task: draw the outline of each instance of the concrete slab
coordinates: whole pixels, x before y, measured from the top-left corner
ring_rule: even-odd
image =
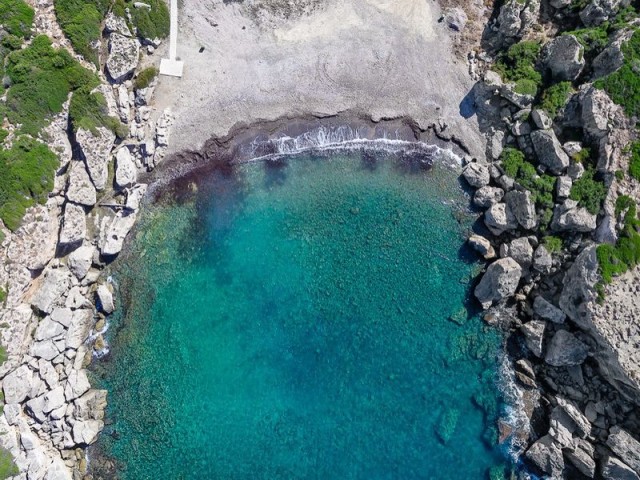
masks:
[[[184,62],[175,60],[167,59],[162,59],[160,66],[160,74],[163,75],[178,77],[182,77],[183,71]]]

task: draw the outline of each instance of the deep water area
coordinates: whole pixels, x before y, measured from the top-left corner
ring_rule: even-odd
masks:
[[[100,451],[117,462],[121,479],[482,479],[496,476],[504,460],[496,446],[495,421],[501,405],[496,379],[500,336],[477,316],[470,298],[471,281],[480,266],[462,246],[472,218],[466,211],[468,201],[458,183],[458,172],[436,161],[431,169],[402,155],[356,151],[298,155],[274,161],[248,163],[198,176],[176,199],[164,198],[146,209],[124,256],[116,262],[112,275],[118,287],[118,310],[110,321],[110,355],[94,369],[100,385],[109,390],[108,425],[100,440]]]

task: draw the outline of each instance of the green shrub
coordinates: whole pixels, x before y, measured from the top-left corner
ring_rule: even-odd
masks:
[[[505,147],[500,155],[500,159],[502,163],[502,167],[506,175],[510,177],[515,179],[518,174],[520,169],[522,165],[525,161],[524,153],[517,149],[510,147]]]
[[[1,447],[0,448],[0,479],[6,479],[10,477],[18,475],[20,473],[18,467],[14,464],[13,459],[9,451]]]
[[[8,358],[8,356],[6,348],[4,345],[0,345],[0,366],[4,364]],[[2,397],[2,401],[4,401],[4,397]],[[1,300],[4,301],[4,300],[5,299]]]
[[[618,181],[622,181],[624,178],[624,171],[619,169],[615,171],[615,177]]]
[[[53,49],[47,36],[42,35],[35,38],[29,47],[12,53],[7,58],[7,73],[12,83],[7,95],[7,118],[14,124],[22,124],[21,131],[35,136],[46,125],[51,117],[60,112],[70,92],[82,86],[95,86],[100,83],[95,74],[84,68],[63,49]]]
[[[545,209],[550,209],[554,207],[553,194],[556,178],[547,174],[539,175],[533,164],[527,161],[523,153],[515,148],[508,147],[503,150],[500,159],[502,163],[502,167],[506,174],[511,177],[521,185],[532,193],[532,196],[538,207]]]
[[[2,144],[9,134],[9,133],[6,129],[0,128],[0,144],[1,142]]]
[[[526,95],[535,96],[537,92],[538,87],[536,82],[527,78],[523,78],[516,81],[515,88],[515,92],[519,94]]]
[[[629,173],[631,177],[639,181],[640,181],[640,141],[636,141],[631,144],[630,148],[631,156],[629,166]]]
[[[587,163],[587,162],[591,157],[591,152],[590,148],[583,148],[571,158],[575,161],[579,163]]]
[[[640,116],[640,72],[638,68],[640,61],[640,30],[637,30],[627,42],[622,47],[622,51],[624,55],[624,62],[621,68],[607,76],[594,82],[595,87],[606,91],[614,102],[622,106],[628,116]]]
[[[55,0],[54,4],[56,16],[61,28],[71,43],[75,51],[94,64],[99,65],[98,59],[97,42],[101,39],[102,25],[102,21],[110,6],[111,0]]]
[[[30,36],[32,26],[34,18],[34,10],[23,0],[0,0],[0,23],[6,32],[14,36],[26,39]]]
[[[117,118],[109,116],[107,103],[103,95],[97,92],[90,93],[94,86],[91,85],[78,89],[73,95],[70,103],[69,114],[74,131],[83,128],[97,134],[97,127],[103,126],[113,131],[118,137],[123,138],[127,133],[126,129]]]
[[[14,230],[18,227],[26,209],[38,203],[44,203],[53,187],[53,177],[58,164],[58,159],[54,153],[50,151],[46,145],[30,138],[23,136],[14,141],[11,150],[0,150],[0,199],[0,217],[10,230]]]
[[[4,304],[5,301],[7,297],[7,293],[3,287],[0,287],[0,304]],[[0,363],[1,365],[1,361]]]
[[[562,82],[555,84],[546,89],[542,95],[541,106],[550,116],[551,118],[555,118],[560,110],[566,104],[570,94],[572,91],[572,87],[570,82]]]
[[[151,9],[133,7],[133,1],[126,2],[130,9],[133,24],[137,30],[137,35],[142,38],[147,38],[151,39],[167,37],[169,33],[170,21],[169,11],[166,4],[163,0],[149,0],[145,2],[151,6]]]
[[[564,34],[570,34],[575,36],[585,49],[585,54],[589,56],[594,56],[601,52],[607,46],[609,34],[608,30],[609,24],[605,22],[605,23],[598,27],[581,29],[573,31],[567,32]]]
[[[555,236],[546,236],[542,238],[542,242],[546,249],[551,253],[557,253],[561,251],[563,247],[563,242],[562,238]]]
[[[534,68],[540,51],[540,44],[532,41],[523,41],[513,45],[505,52],[501,54],[494,67],[498,73],[500,73],[504,80],[515,82],[519,88],[533,93],[528,94],[535,95],[538,86],[541,84],[542,78],[541,74]]]
[[[158,75],[159,71],[155,66],[151,66],[139,72],[134,81],[134,89],[142,89],[147,88],[156,76]]]
[[[605,185],[600,181],[595,179],[595,170],[592,168],[587,168],[582,176],[573,183],[570,195],[571,199],[578,201],[579,205],[587,209],[590,213],[595,215],[600,211],[601,205],[607,193]]]

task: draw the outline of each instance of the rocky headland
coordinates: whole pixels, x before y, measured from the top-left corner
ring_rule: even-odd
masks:
[[[185,78],[137,79],[165,53],[165,43],[134,30],[135,8],[105,14],[96,51],[100,68],[74,52],[74,57],[87,69],[98,72],[107,115],[127,127],[117,132],[104,126],[70,128],[69,100],[40,136],[59,156],[54,186],[45,203],[29,208],[17,229],[2,228],[0,283],[7,286],[0,335],[9,357],[1,368],[4,411],[0,419],[0,444],[11,453],[19,472],[15,478],[44,479],[91,478],[85,452],[103,429],[107,392],[92,388],[86,366],[109,349],[103,337],[117,300],[103,270],[121,251],[147,191],[208,161],[232,160],[243,137],[280,137],[287,124],[291,134],[326,126],[358,123],[362,138],[392,137],[405,141],[425,141],[453,149],[463,160],[462,176],[472,191],[472,204],[482,214],[468,242],[489,264],[473,291],[485,311],[484,320],[507,331],[505,346],[527,425],[499,424],[500,438],[527,466],[515,475],[531,479],[529,472],[551,478],[635,479],[640,476],[640,364],[639,270],[633,263],[610,278],[601,260],[619,257],[597,245],[620,246],[623,239],[634,238],[639,184],[629,170],[634,157],[635,118],[607,84],[598,83],[624,68],[634,30],[633,16],[618,17],[628,5],[596,0],[578,7],[563,1],[510,0],[490,10],[475,4],[452,5],[405,1],[355,0],[323,3],[312,1],[234,3],[189,1],[182,6],[180,57],[186,62]],[[50,36],[54,47],[74,50],[60,28],[52,2],[37,2],[33,33]],[[580,30],[604,28],[598,45]]]

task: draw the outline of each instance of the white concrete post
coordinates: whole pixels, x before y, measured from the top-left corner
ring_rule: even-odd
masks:
[[[161,59],[160,74],[169,76],[182,77],[183,73],[183,62],[176,60],[177,56],[178,15],[178,0],[171,0],[170,5],[170,34],[169,55],[169,59]]]

